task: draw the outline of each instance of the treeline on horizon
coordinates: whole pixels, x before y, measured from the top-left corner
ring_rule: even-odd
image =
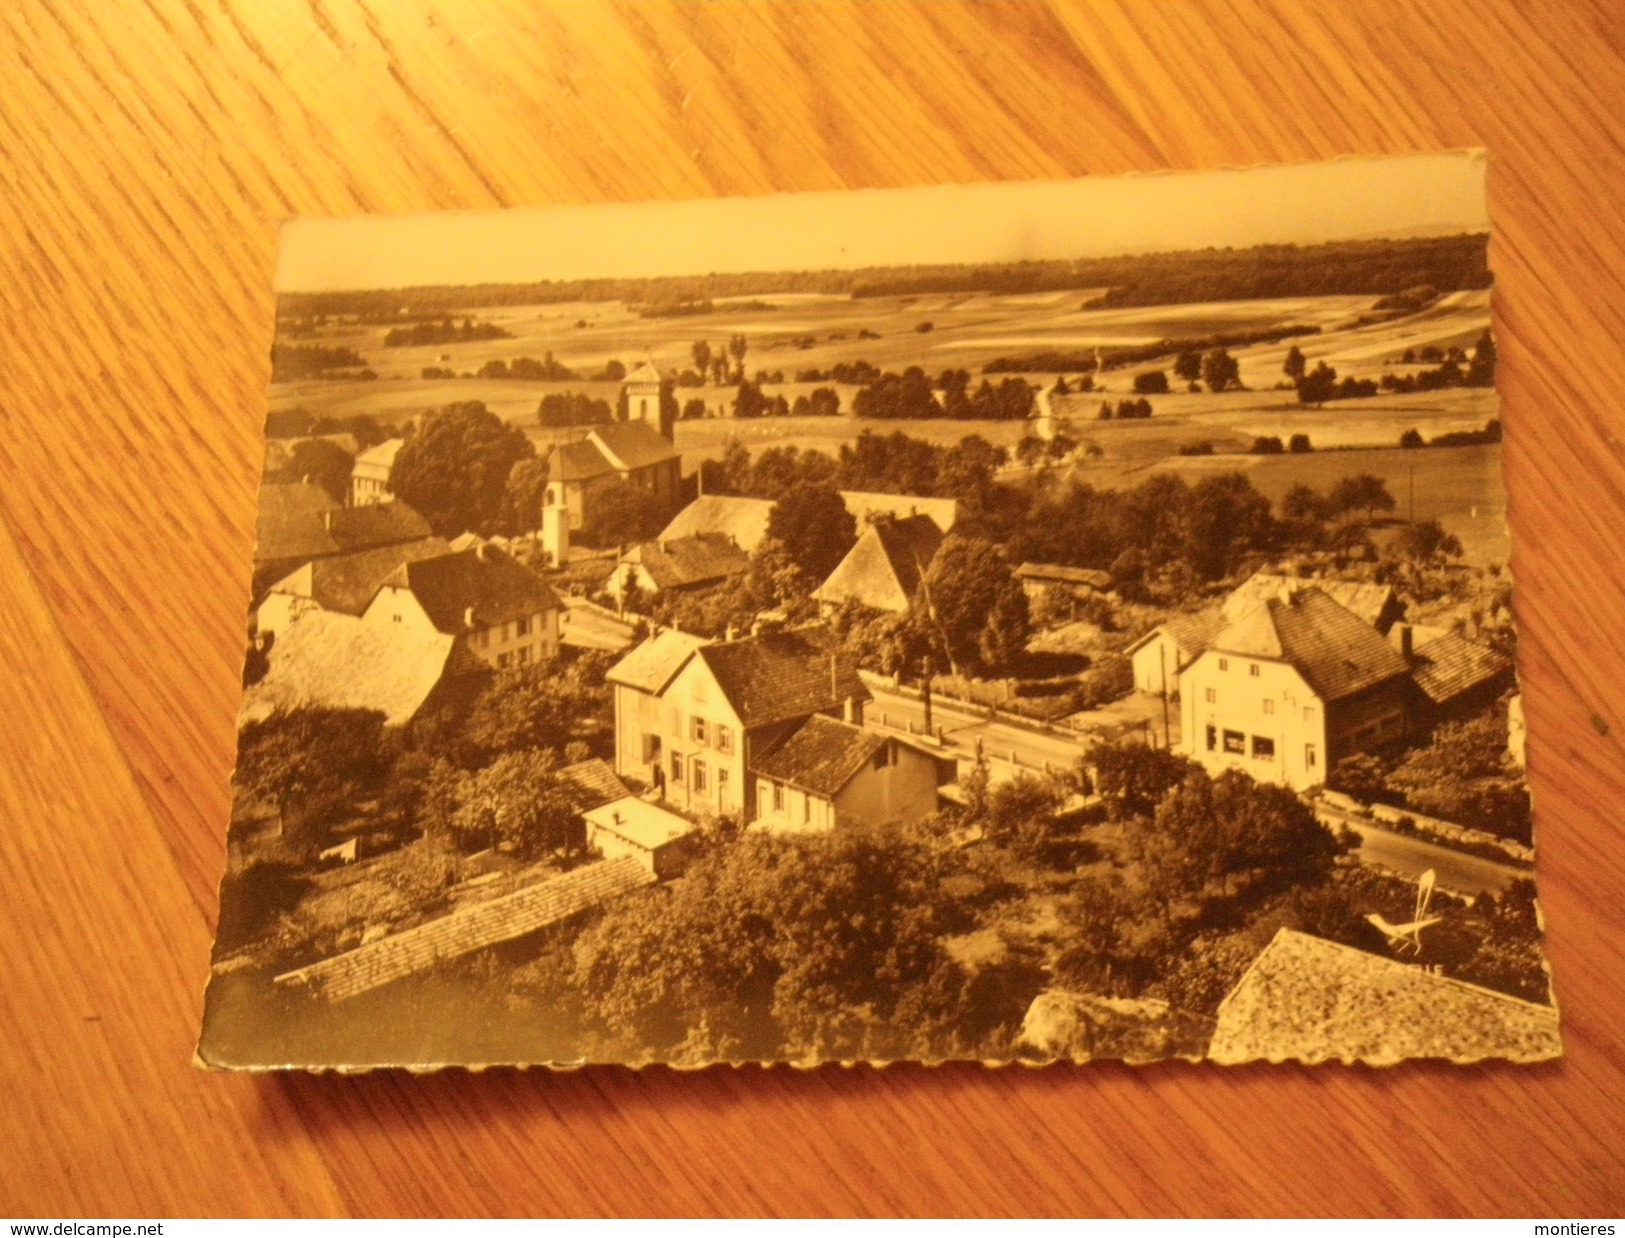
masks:
[[[1091,309],[1314,295],[1393,295],[1427,283],[1441,292],[1489,288],[1486,233],[1442,237],[1333,242],[1313,245],[1263,245],[1240,249],[1204,249],[1101,258],[966,265],[950,264],[835,270],[756,272],[639,278],[609,278],[280,294],[278,316],[358,315],[371,322],[400,321],[457,310],[581,301],[622,301],[638,304],[667,305],[773,293],[817,293],[863,297],[982,292],[1011,293],[1108,289],[1089,303]]]

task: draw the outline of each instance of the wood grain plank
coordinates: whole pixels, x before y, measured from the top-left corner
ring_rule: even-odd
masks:
[[[6,965],[7,1020],[37,1009],[4,1086],[32,1124],[22,1161],[0,1157],[5,1194],[45,1209],[573,1213],[1617,1213],[1625,1175],[1625,1065],[1616,1033],[1625,950],[1625,869],[1614,812],[1625,797],[1625,587],[1616,534],[1625,503],[1625,296],[1624,32],[1617,5],[1213,0],[1186,4],[556,3],[402,0],[21,0],[0,19],[0,511],[17,540],[0,564],[0,639],[10,639],[0,798],[9,812],[0,855],[11,882],[44,880],[108,911],[71,926],[56,906],[16,899],[0,913],[13,938],[47,943]],[[1490,145],[1496,303],[1544,906],[1570,1058],[1544,1070],[1017,1070],[630,1071],[182,1082],[164,1073],[202,977],[201,907],[210,916],[219,872],[270,330],[273,236],[280,217],[713,195],[1149,170],[1482,144]],[[44,968],[72,944],[106,961],[62,983]],[[96,1047],[84,1015],[115,1009],[122,1037]]]

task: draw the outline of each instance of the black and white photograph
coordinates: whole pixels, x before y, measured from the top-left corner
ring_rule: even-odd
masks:
[[[1484,154],[1466,152],[1193,173],[499,212],[292,221],[284,226],[227,856],[198,1060],[218,1069],[884,1062],[1548,1060],[1562,1053],[1536,898],[1496,367]]]

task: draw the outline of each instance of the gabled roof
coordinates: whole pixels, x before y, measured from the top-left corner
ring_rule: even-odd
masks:
[[[544,579],[492,545],[410,562],[391,573],[384,584],[410,590],[439,632],[454,634],[478,630],[559,607],[558,597]]]
[[[549,465],[549,479],[565,482],[586,480],[615,472],[615,466],[591,439],[581,439],[558,445],[553,452]]]
[[[854,517],[860,527],[879,516],[902,518],[917,515],[928,516],[944,534],[951,531],[957,519],[957,501],[953,499],[933,498],[877,492],[863,492],[844,490],[839,492],[849,513]]]
[[[825,628],[808,628],[769,633],[728,642],[704,645],[694,654],[707,665],[744,726],[752,726],[787,720],[841,707],[848,698],[866,702],[872,696],[858,675],[855,661],[840,651]]]
[[[399,500],[343,509],[330,513],[329,532],[339,551],[347,552],[396,543],[420,540],[433,535],[429,525],[415,510]]]
[[[245,690],[239,724],[264,718],[275,712],[307,707],[369,709],[384,713],[387,724],[402,724],[416,714],[440,680],[455,642],[451,636],[398,624],[370,624],[349,615],[309,609],[280,631],[268,654],[269,669],[261,680]]]
[[[1419,967],[1283,927],[1220,1004],[1209,1056],[1219,1062],[1341,1059],[1383,1065],[1414,1057],[1448,1058],[1460,1062],[1492,1058],[1537,1062],[1562,1055],[1557,1010],[1424,970]]]
[[[1286,601],[1271,596],[1225,626],[1208,646],[1212,651],[1286,662],[1294,667],[1324,702],[1343,698],[1409,671],[1405,660],[1370,626],[1314,586],[1293,592]]]
[[[392,438],[363,451],[356,457],[355,464],[357,469],[368,471],[381,471],[387,476],[399,451],[404,444],[404,439]]]
[[[658,590],[676,589],[720,581],[744,571],[749,562],[749,556],[726,536],[719,534],[703,534],[689,537],[645,542],[630,548],[619,562],[639,564],[653,581]]]
[[[1324,579],[1301,579],[1260,572],[1252,576],[1225,599],[1223,609],[1228,618],[1237,618],[1258,603],[1272,597],[1286,600],[1293,592],[1314,586],[1369,625],[1375,627],[1381,623],[1385,614],[1396,602],[1393,587],[1386,585]]]
[[[1018,579],[1043,583],[1051,581],[1083,585],[1102,591],[1110,588],[1112,577],[1105,571],[1042,563],[1021,563],[1012,574]]]
[[[649,852],[690,834],[697,828],[693,822],[662,806],[629,795],[623,798],[598,806],[582,814],[590,825],[610,832]]]
[[[944,534],[929,517],[920,515],[899,519],[878,519],[861,533],[856,543],[812,596],[821,601],[836,603],[851,599],[872,608],[905,613],[923,574],[940,546]]]
[[[651,361],[645,360],[639,367],[627,375],[623,381],[627,384],[657,384],[663,381],[660,372],[652,365]]]
[[[670,442],[648,424],[640,421],[606,423],[595,427],[589,433],[587,441],[592,442],[618,470],[627,471],[650,467],[680,458],[680,454]]]
[[[703,534],[716,534],[728,536],[747,553],[754,552],[765,537],[774,503],[770,500],[726,495],[701,495],[679,512],[661,533],[659,540],[663,541]]]
[[[773,749],[753,762],[751,773],[827,798],[836,796],[890,740],[885,735],[816,713]]]
[[[704,639],[673,628],[661,632],[639,644],[606,673],[606,681],[650,694],[660,694],[693,653],[708,642]]]
[[[1130,646],[1130,652],[1141,647],[1160,632],[1173,642],[1179,653],[1181,669],[1206,649],[1212,641],[1225,626],[1225,617],[1221,608],[1213,607],[1206,610],[1174,617]]]
[[[611,766],[601,759],[593,758],[564,767],[558,771],[560,777],[571,782],[580,793],[580,807],[583,812],[629,796],[631,792],[615,773]]]
[[[1434,704],[1443,704],[1508,672],[1512,665],[1509,660],[1486,645],[1468,640],[1454,632],[1447,632],[1426,642],[1413,645],[1412,678]]]
[[[270,592],[307,598],[325,610],[357,616],[362,614],[378,589],[391,574],[405,564],[417,560],[447,554],[451,548],[445,540],[438,537],[429,538],[319,559],[305,564],[272,586]]]
[[[326,491],[311,483],[263,483],[260,489],[256,526],[256,563],[300,557],[309,558],[334,552],[335,546],[325,524],[325,513],[336,511],[340,506]]]

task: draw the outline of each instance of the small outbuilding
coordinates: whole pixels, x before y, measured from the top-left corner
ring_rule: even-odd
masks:
[[[680,876],[691,858],[696,837],[694,822],[659,805],[628,795],[584,812],[587,845],[598,850],[606,861],[629,856],[661,880]]]

